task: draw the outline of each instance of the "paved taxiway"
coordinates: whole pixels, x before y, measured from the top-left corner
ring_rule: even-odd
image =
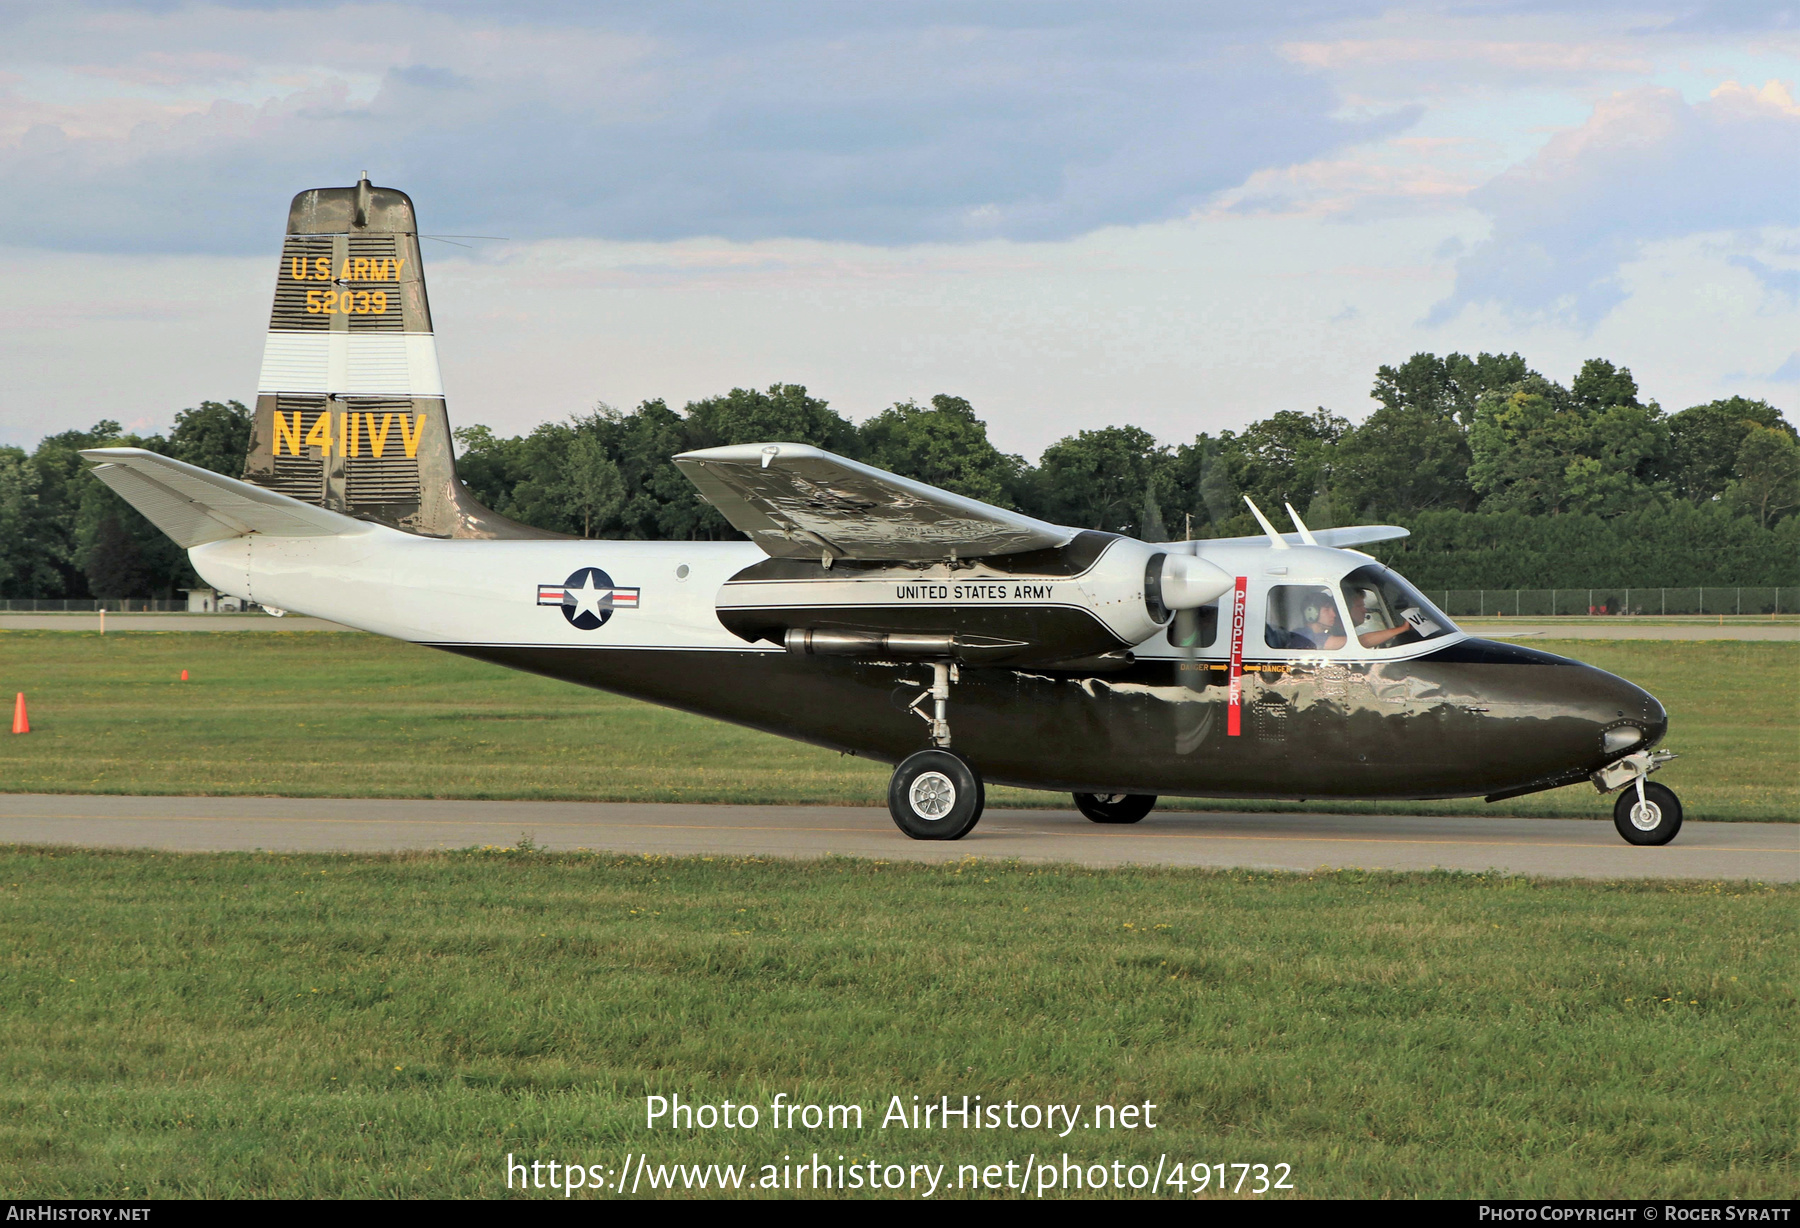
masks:
[[[1301,871],[1325,867],[1488,870],[1557,877],[1660,877],[1800,882],[1800,824],[1689,823],[1674,843],[1661,849],[1625,846],[1608,822],[1584,820],[1159,812],[1134,827],[1099,827],[1071,811],[990,810],[970,836],[959,842],[917,842],[901,837],[882,808],[671,804],[93,796],[0,794],[0,841],[179,850],[358,851],[425,850],[513,844],[526,836],[543,847],[670,855],[716,854],[809,858],[833,855],[937,862],[972,856],[1108,866],[1125,864],[1260,868]]]

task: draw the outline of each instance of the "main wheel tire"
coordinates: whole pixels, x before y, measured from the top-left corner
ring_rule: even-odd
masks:
[[[1644,846],[1661,846],[1673,840],[1682,826],[1683,812],[1676,795],[1664,785],[1646,782],[1643,803],[1639,802],[1636,784],[1626,786],[1615,803],[1614,814],[1615,825],[1621,836],[1630,844]]]
[[[1073,799],[1081,813],[1095,823],[1110,824],[1130,824],[1138,822],[1149,814],[1159,799],[1153,795],[1109,794],[1101,795],[1074,792]]]
[[[888,793],[889,812],[901,831],[915,840],[960,840],[977,824],[985,805],[985,790],[980,775],[964,757],[949,750],[933,749],[913,753],[895,769]]]

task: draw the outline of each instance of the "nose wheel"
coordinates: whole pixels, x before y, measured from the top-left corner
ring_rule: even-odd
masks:
[[[888,803],[891,816],[901,831],[911,838],[921,840],[958,840],[977,824],[985,805],[985,789],[979,774],[963,756],[945,748],[915,752],[897,767],[889,784]]]
[[[1636,784],[1625,787],[1616,801],[1614,811],[1615,828],[1628,843],[1643,846],[1656,846],[1668,844],[1679,833],[1683,819],[1682,807],[1672,790],[1660,784],[1645,782],[1640,779]]]

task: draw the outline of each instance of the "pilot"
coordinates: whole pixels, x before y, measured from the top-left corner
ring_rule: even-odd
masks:
[[[1377,647],[1385,644],[1410,630],[1410,625],[1403,620],[1393,627],[1380,627],[1378,619],[1371,618],[1367,609],[1366,591],[1360,588],[1352,588],[1348,594],[1350,625],[1358,629],[1358,641],[1365,647]],[[1364,631],[1363,627],[1370,623],[1378,624],[1371,629]]]

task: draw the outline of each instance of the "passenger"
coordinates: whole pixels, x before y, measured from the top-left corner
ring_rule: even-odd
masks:
[[[1272,648],[1291,650],[1339,649],[1346,641],[1335,602],[1328,587],[1315,585],[1277,585],[1269,591],[1265,641]]]
[[[1308,606],[1304,612],[1306,619],[1305,635],[1311,640],[1310,647],[1327,650],[1342,648],[1346,642],[1346,637],[1338,622],[1336,606],[1329,598],[1322,595],[1322,600],[1316,605]]]

